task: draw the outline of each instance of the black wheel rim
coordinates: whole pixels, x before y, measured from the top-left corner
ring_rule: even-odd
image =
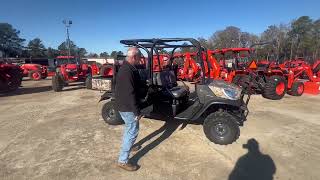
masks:
[[[107,115],[108,119],[115,119],[115,116],[116,114],[114,109],[108,109],[107,111]]]
[[[219,122],[217,122],[211,129],[211,133],[215,134],[213,135],[221,139],[223,139],[229,132],[230,131],[228,126],[227,125],[227,124]]]

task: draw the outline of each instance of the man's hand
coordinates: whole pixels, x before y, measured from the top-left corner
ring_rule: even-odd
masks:
[[[141,115],[139,115],[135,117],[135,120],[138,121],[144,116]]]

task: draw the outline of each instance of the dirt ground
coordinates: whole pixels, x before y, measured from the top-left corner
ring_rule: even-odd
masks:
[[[141,119],[139,140],[144,146],[137,154],[132,154],[133,158],[142,167],[136,172],[127,172],[120,169],[115,166],[119,151],[123,126],[107,126],[100,116],[100,109],[102,104],[98,102],[101,92],[88,90],[80,84],[66,88],[63,92],[56,93],[51,90],[51,79],[39,81],[23,80],[23,87],[14,93],[0,96],[0,179],[130,179],[176,179],[193,179],[218,180],[231,179],[293,179],[320,179],[320,96],[305,95],[301,97],[286,96],[281,101],[273,101],[264,99],[259,96],[254,96],[250,103],[250,113],[244,127],[241,128],[241,135],[237,142],[227,146],[214,145],[204,135],[201,125],[188,125],[181,130],[181,123]]]

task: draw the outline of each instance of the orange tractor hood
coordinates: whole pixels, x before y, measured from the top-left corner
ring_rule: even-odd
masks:
[[[64,67],[66,67],[66,69],[77,69],[77,65],[75,64],[68,64]]]

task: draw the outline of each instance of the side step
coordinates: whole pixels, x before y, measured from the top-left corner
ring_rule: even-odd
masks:
[[[200,104],[199,100],[196,100],[193,104],[183,111],[175,116],[174,119],[181,120],[191,120],[199,111],[201,109],[203,105],[201,104]]]

